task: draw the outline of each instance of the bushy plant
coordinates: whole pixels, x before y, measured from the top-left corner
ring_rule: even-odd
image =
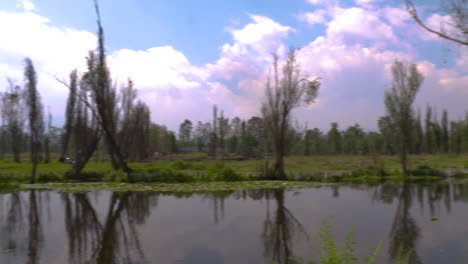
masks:
[[[124,172],[120,171],[112,171],[110,172],[105,174],[103,178],[103,181],[108,182],[114,182],[118,183],[122,182],[126,182],[128,181],[127,176]]]
[[[191,164],[187,162],[179,160],[171,163],[170,168],[174,170],[180,170],[189,169],[191,168]]]
[[[81,171],[79,175],[77,176],[71,171],[67,171],[65,174],[65,179],[69,181],[89,182],[99,182],[103,181],[105,174],[106,173],[95,171]]]
[[[53,172],[40,172],[38,176],[37,181],[42,183],[53,182],[62,182],[64,181],[64,177],[61,175],[57,173]]]
[[[0,173],[0,183],[24,183],[28,182],[28,178],[27,178],[26,174],[18,173]]]
[[[229,168],[225,167],[227,168],[223,168],[219,173],[218,179],[222,181],[239,181],[243,180],[242,176],[241,176],[234,171],[233,169]]]

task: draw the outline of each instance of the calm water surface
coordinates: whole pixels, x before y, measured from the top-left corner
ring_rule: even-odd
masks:
[[[0,263],[186,263],[271,263],[271,259],[284,264],[289,257],[298,257],[304,259],[316,258],[314,248],[319,246],[319,233],[324,219],[331,219],[335,239],[342,242],[349,231],[355,230],[356,250],[359,255],[366,255],[381,241],[381,246],[379,263],[389,263],[404,250],[410,250],[412,263],[468,263],[468,185],[456,184],[430,185],[387,184],[376,186],[331,186],[294,191],[290,190],[264,190],[229,192],[218,192],[207,194],[174,194],[150,192],[138,192],[116,193],[105,191],[78,194],[32,191],[0,194]],[[431,221],[432,216],[438,217],[439,221]]]

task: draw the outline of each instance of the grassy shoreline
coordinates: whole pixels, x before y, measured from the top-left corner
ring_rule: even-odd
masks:
[[[146,190],[164,190],[173,188],[170,184],[181,184],[175,190],[221,190],[274,188],[293,186],[312,186],[327,183],[355,183],[376,184],[384,182],[400,182],[404,180],[415,182],[437,182],[445,180],[444,171],[451,170],[456,173],[449,179],[468,179],[467,169],[468,163],[468,156],[433,155],[410,156],[413,172],[412,176],[405,178],[399,170],[397,156],[382,156],[378,167],[369,156],[331,156],[287,157],[286,164],[288,177],[287,181],[266,181],[262,176],[264,160],[232,161],[222,161],[204,160],[200,161],[174,160],[161,160],[144,163],[130,163],[135,172],[130,177],[122,172],[112,171],[109,163],[105,162],[100,163],[94,162],[89,163],[78,178],[67,177],[66,173],[72,165],[59,163],[54,161],[46,164],[39,164],[37,183],[35,189],[72,189],[76,185],[75,189]],[[34,187],[27,184],[31,164],[27,163],[19,164],[3,160],[0,164],[0,184],[19,187],[23,190]]]

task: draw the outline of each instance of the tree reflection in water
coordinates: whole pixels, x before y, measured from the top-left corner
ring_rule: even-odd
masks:
[[[163,193],[124,192],[118,193],[105,192],[91,193],[61,194],[67,241],[69,263],[133,263],[156,263],[154,259],[146,262],[137,226],[144,224],[151,213],[151,209],[157,206],[160,195],[189,198],[195,194],[183,193]],[[381,184],[371,188],[372,199],[389,204],[395,204],[396,208],[389,234],[388,256],[394,261],[409,253],[411,263],[422,263],[416,247],[421,233],[416,221],[411,214],[416,203],[421,210],[428,210],[431,216],[440,214],[440,210],[451,211],[453,202],[458,201],[468,202],[468,186],[461,184],[454,185],[444,184],[421,185],[406,182],[401,184]],[[50,232],[43,231],[48,216],[49,201],[47,192],[31,191],[0,194],[0,248],[3,253],[1,261],[13,259],[15,263],[36,263],[48,261],[46,253],[42,253],[45,243],[44,236]],[[286,206],[286,193],[284,189],[208,193],[200,194],[213,203],[213,215],[215,223],[223,220],[226,199],[266,200],[266,213],[260,233],[263,244],[263,254],[267,263],[274,261],[278,263],[292,263],[296,239],[308,236],[301,223]],[[341,187],[334,186],[330,189],[334,197],[339,196]],[[346,188],[369,190],[369,186],[346,186]],[[53,217],[61,216],[63,212],[56,212]]]
[[[281,189],[277,189],[273,190],[266,190],[265,193],[267,204],[266,218],[263,224],[263,231],[262,236],[264,243],[264,255],[267,260],[273,260],[280,264],[293,263],[294,255],[292,251],[293,247],[293,240],[296,235],[301,234],[308,238],[308,235],[300,222],[285,205],[285,190]],[[269,202],[269,197],[272,197],[276,203],[276,210],[271,216]]]
[[[140,261],[144,261],[145,257],[140,243],[136,225],[143,224],[150,213],[151,208],[157,206],[158,195],[154,193],[129,192],[123,193],[118,193],[114,192],[111,195],[106,215],[103,221],[100,221],[95,208],[90,203],[88,194],[62,194],[66,212],[65,221],[69,244],[69,263],[131,263],[136,260]]]
[[[398,200],[397,209],[394,218],[389,237],[390,242],[389,251],[390,258],[394,261],[396,261],[402,258],[409,260],[409,263],[421,263],[420,259],[416,251],[416,243],[419,237],[420,233],[419,227],[417,226],[416,221],[411,217],[410,210],[412,203],[412,193],[415,189],[411,187],[410,183],[404,182],[401,188]]]
[[[43,245],[43,234],[41,218],[42,206],[47,201],[42,201],[42,193],[34,190],[29,192],[27,197],[21,193],[17,192],[5,195],[6,201],[7,212],[4,219],[0,219],[1,227],[1,231],[0,236],[3,250],[18,253],[26,257],[25,263],[32,264],[40,263],[40,251]]]

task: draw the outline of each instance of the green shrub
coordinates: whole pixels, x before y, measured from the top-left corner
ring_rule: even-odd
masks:
[[[170,168],[174,170],[182,170],[189,169],[191,168],[191,164],[187,162],[179,160],[171,163]]]
[[[318,253],[319,257],[319,262],[312,261],[312,260],[305,262],[298,260],[297,263],[304,263],[312,264],[316,263],[325,264],[351,264],[364,263],[371,264],[376,263],[379,254],[381,243],[376,246],[371,254],[361,261],[359,259],[355,252],[354,245],[355,245],[354,238],[354,232],[349,232],[346,238],[344,245],[340,247],[333,238],[332,234],[332,230],[331,221],[325,220],[322,225],[320,233],[321,246]]]
[[[114,182],[118,183],[123,182],[127,182],[127,175],[124,173],[120,171],[112,171],[110,172],[105,174],[102,180],[106,182]]]
[[[191,169],[194,170],[206,170],[206,165],[202,163],[191,163]]]
[[[106,173],[95,171],[81,171],[80,175],[78,176],[74,175],[72,171],[67,171],[65,174],[65,179],[70,181],[89,182],[99,182],[103,181],[105,174]]]
[[[422,166],[418,166],[417,168],[410,171],[410,174],[414,176],[442,176],[442,174],[441,172],[426,165],[420,165]]]
[[[29,181],[29,179],[26,174],[18,173],[0,173],[0,183],[25,183]]]
[[[51,172],[40,172],[37,178],[37,182],[43,183],[52,182],[62,182],[64,181],[64,177],[61,175],[57,173]]]
[[[222,181],[240,181],[244,179],[232,169],[230,168],[223,168],[219,173],[218,179]]]
[[[207,170],[208,174],[211,175],[218,176],[220,172],[221,173],[224,168],[224,163],[220,162],[216,162],[216,163],[210,166]]]

